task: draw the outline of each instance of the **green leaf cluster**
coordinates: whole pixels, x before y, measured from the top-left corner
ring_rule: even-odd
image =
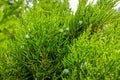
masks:
[[[82,80],[86,79],[91,80],[120,80],[119,74],[120,76],[120,68],[119,64],[120,64],[119,58],[120,49],[119,51],[120,45],[120,36],[119,38],[120,32],[120,17],[119,19],[120,12],[113,9],[117,1],[118,0],[98,0],[97,4],[92,4],[86,5],[88,0],[79,0],[79,4],[77,12],[73,15],[70,8],[69,10],[69,5],[68,0],[64,0],[64,3],[57,0],[40,0],[40,3],[37,3],[36,0],[33,1],[33,6],[34,7],[30,8],[21,1],[15,2],[11,4],[7,1],[0,1],[0,80]],[[21,9],[18,8],[21,7]]]

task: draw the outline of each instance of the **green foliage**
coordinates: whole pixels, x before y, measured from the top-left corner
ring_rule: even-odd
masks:
[[[120,57],[118,57],[119,55],[119,48],[120,44],[118,44],[119,42],[119,37],[116,37],[120,35],[119,34],[117,31],[119,30],[119,28],[118,26],[115,30],[114,27],[114,25],[110,25],[108,26],[110,27],[105,30],[93,35],[91,39],[89,39],[89,33],[90,29],[81,36],[78,39],[75,43],[76,44],[71,45],[70,48],[71,52],[68,56],[64,58],[63,63],[65,68],[69,69],[70,71],[69,75],[67,79],[78,80],[86,79],[95,80],[93,79],[102,80],[107,80],[111,79],[113,80],[120,79],[119,75],[119,71],[118,67],[120,67],[119,65],[119,61]]]
[[[3,7],[1,7],[0,10],[0,22],[3,18],[3,14],[4,15],[3,11]]]
[[[10,3],[10,1],[8,0],[1,0],[0,3],[0,43],[2,43],[6,40],[11,39],[13,39],[14,28],[18,25],[16,25],[17,21],[16,23],[17,16],[18,18],[19,16],[22,12],[23,11],[18,8],[23,5],[22,2],[23,1],[13,2],[15,3]]]
[[[119,74],[120,75],[119,71],[120,71],[119,67],[120,61],[119,62],[120,56],[119,58],[120,49],[119,51],[120,43],[119,37],[120,23],[119,25],[120,20],[119,15],[120,13],[112,9],[113,8],[117,0],[111,1],[113,0],[98,0],[97,4],[93,5],[92,4],[86,5],[87,0],[79,0],[80,2],[77,11],[75,15],[71,14],[69,7],[68,1],[61,2],[57,0],[41,0],[39,4],[34,1],[34,5],[31,9],[27,5],[23,5],[23,1],[14,3],[10,5],[7,0],[5,1],[0,1],[0,45],[0,80],[82,80],[86,79],[91,80],[120,80]],[[20,5],[23,8],[19,9]]]
[[[92,30],[91,32],[92,34],[98,31],[98,29],[100,29],[106,24],[107,24],[117,21],[119,16],[119,13],[114,10],[113,11],[113,6],[114,8],[116,1],[117,3],[117,0],[111,1],[113,0],[98,0],[97,4],[91,5],[93,4],[85,5],[87,4],[87,0],[80,0],[79,4],[78,9],[70,24],[71,24],[72,28],[71,26],[71,35],[72,37],[76,37],[78,36],[89,27],[90,24],[92,24]]]

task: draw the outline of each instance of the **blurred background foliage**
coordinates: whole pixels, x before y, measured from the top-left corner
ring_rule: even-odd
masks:
[[[19,7],[23,5],[23,2],[21,1],[17,1],[13,2],[12,0],[0,0],[0,43],[5,40],[11,38],[15,37],[14,36],[14,28],[15,28],[17,24],[16,21],[18,17],[19,17],[22,12],[22,9],[21,11]]]

